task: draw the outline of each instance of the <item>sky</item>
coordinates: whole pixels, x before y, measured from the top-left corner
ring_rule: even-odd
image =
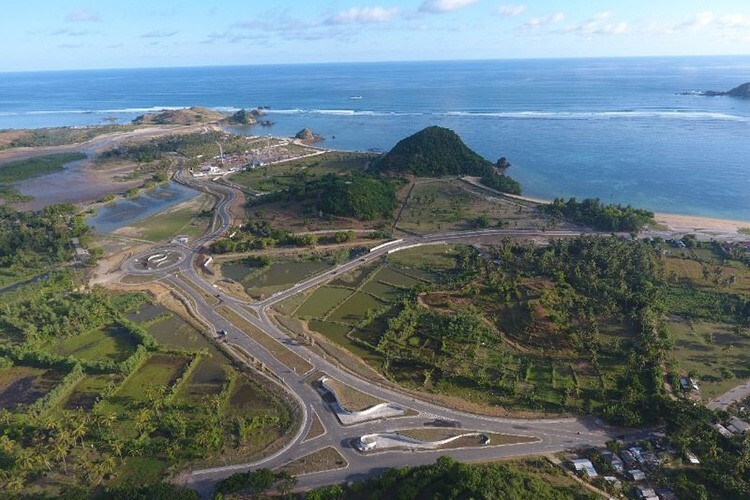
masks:
[[[4,2],[0,16],[0,72],[108,68],[386,61],[692,55],[750,55],[750,0],[524,0],[288,0],[25,0]]]

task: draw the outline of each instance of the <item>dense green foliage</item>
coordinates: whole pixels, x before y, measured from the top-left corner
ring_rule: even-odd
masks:
[[[266,221],[245,224],[232,238],[222,238],[211,244],[211,250],[215,253],[221,254],[228,253],[243,252],[280,246],[294,246],[307,247],[317,245],[319,236],[313,234],[297,235],[280,228],[276,228]],[[253,267],[262,267],[267,265],[271,262],[262,258],[247,263]]]
[[[0,184],[9,184],[44,175],[61,170],[65,164],[75,161],[85,159],[87,155],[80,153],[58,153],[5,163],[0,165]]]
[[[670,402],[665,415],[668,440],[683,454],[689,451],[700,457],[701,467],[682,467],[669,471],[670,481],[679,498],[689,500],[706,500],[710,498],[735,499],[745,499],[750,497],[750,433],[728,439],[720,435],[711,425],[721,420],[721,416],[701,405],[695,405],[692,401],[679,400]]]
[[[218,151],[217,141],[221,141],[225,136],[220,132],[210,132],[203,134],[185,134],[162,137],[143,143],[127,144],[121,145],[116,148],[106,151],[100,155],[98,161],[105,161],[115,159],[122,159],[145,163],[151,162],[162,159],[166,155],[170,153],[177,153],[190,157],[194,156],[195,150],[208,146]]]
[[[330,174],[323,177],[320,182],[321,190],[318,204],[319,208],[323,213],[339,216],[354,217],[360,219],[370,220],[380,217],[389,217],[396,204],[396,197],[393,183],[385,179],[361,175],[355,175],[344,177]]]
[[[220,497],[226,494],[241,492],[248,494],[255,495],[265,492],[275,485],[277,490],[282,493],[287,492],[296,484],[296,478],[285,472],[279,472],[275,473],[268,469],[263,468],[243,473],[236,473],[218,482],[215,487],[216,497]]]
[[[493,170],[493,164],[467,147],[456,133],[449,129],[436,126],[430,126],[411,136],[400,141],[385,155],[375,163],[375,168],[382,172],[393,172],[410,174],[421,176],[467,175],[484,176]]]
[[[201,497],[196,491],[189,489],[176,486],[170,483],[156,483],[156,484],[144,486],[139,486],[131,484],[126,484],[115,487],[107,488],[101,498],[105,498],[108,500],[197,500]]]
[[[82,216],[76,214],[76,207],[70,204],[48,206],[39,212],[18,212],[6,206],[0,205],[0,267],[10,267],[20,270],[53,265],[69,260],[74,253],[69,238],[82,236],[88,233],[89,229],[85,224]]]
[[[459,273],[453,279],[426,289],[431,301],[439,301],[437,307],[425,307],[418,297],[421,287],[389,312],[388,329],[371,346],[385,357],[384,372],[398,381],[418,384],[436,391],[463,394],[508,407],[599,413],[616,423],[635,425],[658,421],[663,395],[660,370],[669,347],[668,335],[660,321],[660,295],[658,285],[663,273],[649,245],[615,238],[583,237],[553,242],[545,248],[507,242],[482,256],[467,247],[457,258]],[[601,332],[606,324],[620,331],[617,340]]]
[[[513,179],[503,174],[499,174],[493,170],[494,171],[489,172],[481,177],[480,181],[483,185],[501,192],[519,195],[521,194],[521,187],[519,183]]]
[[[449,457],[439,457],[434,465],[406,468],[392,468],[375,478],[360,482],[356,482],[347,487],[330,487],[308,493],[305,498],[310,500],[324,498],[328,500],[361,499],[375,500],[396,499],[402,500],[423,499],[496,499],[519,500],[576,499],[593,498],[591,494],[563,486],[553,485],[540,479],[509,464],[497,464],[477,465],[460,463]]]
[[[567,202],[561,198],[556,198],[551,204],[543,205],[539,208],[544,212],[553,217],[562,218],[600,230],[607,231],[615,231],[638,232],[646,225],[653,222],[653,212],[628,206],[605,204],[598,199],[586,199],[580,202],[571,197]]]

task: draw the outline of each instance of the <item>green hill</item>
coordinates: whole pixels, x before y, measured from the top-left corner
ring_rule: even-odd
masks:
[[[375,167],[382,172],[397,172],[429,177],[449,175],[467,175],[482,176],[491,171],[493,167],[492,163],[482,157],[466,146],[458,135],[452,130],[437,126],[430,126],[417,133],[398,142],[391,151],[377,161]]]
[[[375,163],[375,169],[384,173],[395,173],[410,174],[422,177],[437,177],[449,175],[465,175],[481,177],[481,182],[489,187],[506,193],[521,194],[520,185],[513,179],[497,172],[493,164],[469,148],[453,130],[437,126],[430,126],[398,142],[393,149]]]

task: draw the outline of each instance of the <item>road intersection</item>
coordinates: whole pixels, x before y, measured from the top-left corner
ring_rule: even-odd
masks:
[[[198,182],[179,172],[175,180],[217,196],[215,229],[190,246],[173,243],[129,259],[121,266],[127,274],[152,275],[185,299],[194,314],[215,331],[226,330],[225,343],[250,354],[270,375],[269,379],[297,402],[299,427],[287,444],[274,454],[256,462],[192,471],[187,478],[186,485],[204,494],[210,493],[217,481],[234,473],[262,467],[275,468],[327,447],[335,447],[347,461],[348,467],[298,477],[298,487],[307,488],[370,477],[389,467],[418,465],[432,463],[441,455],[449,455],[461,461],[489,461],[507,457],[540,454],[587,446],[604,446],[607,440],[624,433],[622,429],[610,428],[595,418],[519,419],[484,416],[445,407],[417,398],[386,381],[375,383],[358,376],[291,337],[269,317],[268,309],[281,301],[327,282],[339,274],[356,268],[399,249],[421,245],[461,241],[481,237],[568,237],[581,234],[573,231],[537,231],[496,229],[446,233],[406,238],[378,248],[365,255],[297,284],[262,301],[250,302],[222,293],[216,301],[206,299],[217,297],[217,290],[196,270],[195,259],[205,246],[228,230],[232,223],[229,208],[238,195],[233,188],[214,183]],[[537,441],[518,444],[411,452],[407,450],[362,454],[352,446],[352,441],[365,434],[384,433],[433,425],[437,416],[440,421],[452,422],[463,430],[534,437]],[[407,415],[344,426],[310,382],[310,376],[318,372],[382,401],[402,406],[411,410]],[[311,368],[301,374],[290,362],[286,364],[243,328],[237,318],[259,330],[308,363]],[[173,263],[160,267],[143,267],[143,260],[158,253],[182,256]],[[322,436],[306,440],[315,413],[326,430]],[[636,438],[644,432],[627,433]]]

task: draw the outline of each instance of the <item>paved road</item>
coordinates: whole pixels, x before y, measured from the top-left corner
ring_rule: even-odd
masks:
[[[195,314],[214,329],[227,331],[226,342],[248,352],[274,374],[277,383],[297,401],[301,425],[294,436],[277,454],[257,462],[193,471],[186,484],[206,495],[210,493],[215,482],[235,472],[261,467],[274,468],[328,446],[337,448],[349,463],[348,468],[300,477],[299,487],[312,487],[371,476],[388,467],[432,463],[439,455],[450,455],[463,461],[482,461],[506,457],[553,452],[584,446],[600,446],[624,430],[611,428],[592,418],[526,419],[495,418],[458,411],[417,399],[394,388],[372,383],[349,372],[315,353],[286,334],[268,316],[267,309],[276,303],[330,280],[338,274],[366,264],[389,252],[417,245],[434,244],[480,237],[511,237],[526,236],[569,237],[580,233],[567,231],[488,230],[444,233],[399,240],[298,284],[265,300],[251,303],[220,293],[220,305],[230,310],[309,362],[312,367],[307,373],[298,373],[275,357],[251,336],[218,312],[215,304],[208,304],[205,298],[217,296],[217,290],[200,276],[194,266],[194,257],[202,247],[229,229],[231,220],[228,208],[235,199],[236,193],[232,188],[212,183],[197,182],[183,174],[178,174],[175,180],[214,194],[219,200],[216,211],[218,228],[195,242],[191,248],[174,244],[157,249],[160,253],[166,250],[182,253],[186,258],[166,269],[145,271],[134,259],[142,260],[145,255],[136,256],[123,265],[123,270],[130,273],[151,273],[191,302]],[[449,450],[409,452],[394,451],[363,455],[352,448],[351,441],[364,434],[420,427],[438,418],[460,423],[462,429],[538,437],[534,443]],[[418,415],[367,422],[346,427],[342,426],[331,409],[305,378],[318,370],[348,385],[382,400],[396,403],[416,411]],[[315,411],[327,431],[323,436],[304,442],[312,421],[310,416]]]

